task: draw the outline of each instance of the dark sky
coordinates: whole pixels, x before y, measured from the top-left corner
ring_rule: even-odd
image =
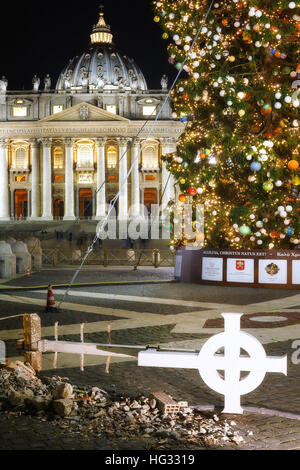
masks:
[[[6,75],[9,81],[8,90],[30,90],[32,86],[32,77],[36,72],[41,78],[41,84],[46,73],[51,75],[53,88],[61,71],[70,59],[88,48],[92,25],[98,22],[99,3],[103,3],[105,7],[105,20],[111,27],[114,37],[115,44],[120,51],[133,58],[141,68],[147,81],[149,88],[159,89],[161,77],[165,72],[171,79],[175,73],[173,67],[168,64],[167,41],[162,39],[162,29],[153,21],[152,0],[131,0],[127,1],[99,0],[87,0],[80,2],[73,2],[64,0],[28,1],[22,2],[7,1],[1,3],[0,54],[0,75]]]

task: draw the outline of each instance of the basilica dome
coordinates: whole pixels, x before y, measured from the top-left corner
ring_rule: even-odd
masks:
[[[147,91],[147,84],[142,72],[133,59],[131,59],[117,51],[114,45],[110,26],[106,24],[103,11],[101,11],[98,24],[93,27],[90,48],[79,56],[70,60],[67,66],[63,69],[56,86],[56,91],[71,91],[78,92],[111,90]]]

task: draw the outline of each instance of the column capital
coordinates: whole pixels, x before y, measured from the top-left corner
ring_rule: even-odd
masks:
[[[162,145],[167,145],[174,144],[176,143],[176,139],[172,137],[164,137],[159,139]]]
[[[71,138],[66,138],[62,139],[64,140],[65,147],[66,146],[72,147],[75,144],[76,140],[77,139]]]
[[[135,148],[139,147],[141,142],[141,139],[137,138],[133,138],[132,141],[132,147]]]
[[[121,146],[127,146],[128,144],[131,140],[132,139],[128,138],[120,137],[122,138],[118,138],[116,139]]]
[[[43,138],[41,139],[40,140],[41,144],[42,142],[43,147],[48,147],[48,148],[52,146],[52,138]]]
[[[7,149],[9,146],[9,139],[0,139],[0,148],[5,149]]]
[[[104,147],[106,145],[107,139],[108,138],[96,138],[95,141],[97,145],[97,146],[102,147]]]
[[[32,148],[39,148],[41,142],[40,139],[36,139],[33,138],[29,139],[30,144]]]

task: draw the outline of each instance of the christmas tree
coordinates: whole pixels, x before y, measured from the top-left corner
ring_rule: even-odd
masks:
[[[164,29],[163,38],[169,41],[169,60],[182,74],[173,92],[174,117],[186,122],[185,130],[179,140],[177,154],[165,156],[168,168],[178,182],[181,193],[173,205],[177,207],[186,202],[205,205],[205,247],[244,249],[263,248],[294,248],[300,243],[299,200],[299,126],[300,78],[299,49],[300,25],[299,8],[293,0],[233,0],[215,1],[179,0],[175,1],[162,0],[154,2],[155,15],[154,20]],[[186,244],[184,234],[175,234],[171,243],[174,248]]]

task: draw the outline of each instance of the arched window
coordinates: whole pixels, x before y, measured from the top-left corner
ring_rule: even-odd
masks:
[[[27,166],[27,153],[25,148],[21,147],[16,150],[16,158],[15,162],[16,164],[16,168],[26,168]]]
[[[158,168],[159,164],[158,159],[158,155],[156,150],[154,146],[149,146],[144,149],[143,154],[143,168],[146,169],[154,169]]]
[[[107,168],[110,169],[115,169],[117,166],[117,155],[118,155],[116,147],[111,146],[111,147],[108,148],[107,153]]]
[[[78,149],[78,166],[81,167],[92,167],[93,165],[93,152],[91,146],[85,145],[80,145]]]
[[[54,151],[54,169],[63,169],[64,167],[64,156],[63,149],[59,147],[56,147]]]

